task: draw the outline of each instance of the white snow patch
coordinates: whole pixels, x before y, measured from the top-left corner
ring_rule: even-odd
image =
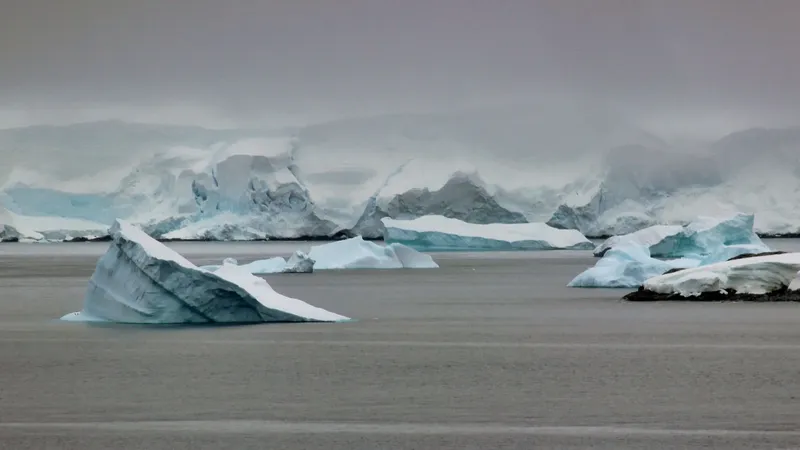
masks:
[[[800,270],[800,253],[787,253],[732,260],[685,270],[648,279],[642,287],[658,294],[676,294],[686,297],[697,296],[705,292],[734,290],[738,293],[751,294],[764,294],[787,286],[793,290],[800,289],[798,274]]]

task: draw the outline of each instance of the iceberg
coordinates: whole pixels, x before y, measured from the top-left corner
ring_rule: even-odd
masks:
[[[673,300],[744,300],[767,301],[800,301],[800,253],[785,253],[741,258],[683,270],[650,278],[637,291],[627,295],[623,298],[633,301]]]
[[[432,257],[400,244],[391,244],[384,246],[365,240],[359,236],[354,238],[313,246],[308,254],[299,250],[294,252],[288,260],[281,257],[275,257],[237,266],[253,274],[298,273],[311,273],[316,270],[371,269],[427,269],[439,267]],[[214,265],[202,267],[208,270],[214,271],[223,266]]]
[[[661,260],[650,257],[648,247],[635,245],[624,245],[611,248],[595,265],[578,275],[569,283],[568,287],[592,288],[596,287],[607,288],[635,288],[642,285],[644,281],[655,276],[661,275],[673,269],[684,269],[699,266],[700,260],[685,258],[670,260]]]
[[[412,248],[427,251],[525,250],[548,250],[559,249],[582,250],[591,249],[595,246],[578,231],[557,229],[542,223],[504,224],[473,224],[442,216],[430,215],[411,220],[382,219],[385,228],[384,239],[387,244],[398,243]]]
[[[297,249],[286,262],[286,264],[283,270],[284,273],[312,273],[314,268],[315,260],[311,258],[308,254]]]
[[[101,257],[89,282],[82,311],[65,315],[64,320],[79,320],[142,324],[256,323],[269,322],[340,322],[348,318],[311,305],[303,301],[279,294],[264,280],[228,261],[213,272],[199,268],[176,252],[155,240],[138,228],[122,220],[116,220],[110,230],[112,242],[106,254]]]
[[[725,218],[701,217],[685,226],[658,225],[624,235],[611,237],[594,249],[595,256],[603,256],[609,249],[623,245],[636,245],[647,247],[652,257],[670,258],[694,257],[701,259],[730,246],[738,246],[731,252],[742,251],[753,253],[770,251],[753,230],[755,215],[739,213]]]
[[[401,244],[391,243],[383,246],[364,240],[361,236],[348,239],[320,245],[313,246],[308,256],[315,261],[314,266],[315,270],[368,269],[426,269],[439,267],[432,257]]]

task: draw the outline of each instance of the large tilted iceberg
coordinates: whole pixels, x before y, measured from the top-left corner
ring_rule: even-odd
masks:
[[[745,300],[768,301],[800,301],[800,253],[785,253],[743,258],[682,270],[648,279],[639,290],[626,296],[628,300],[640,301],[653,300]]]
[[[212,272],[199,268],[168,247],[158,242],[136,227],[124,221],[116,220],[110,231],[113,241],[106,254],[101,257],[89,282],[82,311],[64,316],[64,320],[96,320],[121,323],[156,324],[229,323],[292,322],[330,322],[345,321],[349,318],[325,310],[275,292],[267,282],[234,264],[224,264]]]
[[[647,247],[652,257],[663,258],[701,257],[713,254],[729,246],[743,246],[748,252],[755,253],[770,251],[754,231],[755,215],[739,213],[731,216],[721,218],[715,217],[701,217],[684,226],[676,226],[662,225],[650,227],[625,235],[611,237],[595,248],[594,255],[603,256],[609,249],[624,245],[634,245]]]
[[[580,250],[591,249],[595,246],[577,230],[559,230],[542,223],[506,224],[473,224],[450,218],[432,215],[409,220],[382,219],[385,228],[384,239],[387,243],[400,243],[416,249],[427,251],[466,251],[489,250],[550,250],[559,249]]]

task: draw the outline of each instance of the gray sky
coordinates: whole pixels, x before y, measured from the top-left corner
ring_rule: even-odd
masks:
[[[272,119],[310,120],[386,112],[442,110],[567,97],[629,113],[662,128],[735,128],[748,123],[782,124],[800,117],[800,0],[785,0],[159,0],[4,0],[0,22],[0,122],[35,122],[61,115],[72,118],[123,115],[153,122],[215,120],[246,124]]]

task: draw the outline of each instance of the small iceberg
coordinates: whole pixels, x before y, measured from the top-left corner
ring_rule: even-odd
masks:
[[[430,255],[422,253],[402,244],[390,243],[384,246],[366,240],[359,236],[353,238],[315,246],[312,247],[308,256],[315,261],[314,268],[318,270],[363,269],[430,269],[439,267]]]
[[[631,301],[681,300],[686,301],[800,301],[800,253],[785,253],[741,258],[683,270],[650,278],[636,291],[622,298]]]
[[[252,274],[257,275],[284,273],[311,273],[316,270],[371,269],[430,269],[439,267],[432,257],[401,244],[391,244],[384,246],[368,241],[358,236],[349,239],[313,246],[308,254],[298,250],[287,260],[281,257],[277,257],[256,261],[238,266]],[[205,270],[215,271],[222,266],[202,266]]]
[[[286,273],[312,273],[314,268],[315,262],[309,255],[297,249],[286,262],[283,272]]]
[[[605,254],[594,266],[581,273],[569,283],[567,287],[588,288],[636,288],[649,278],[663,274],[673,269],[684,269],[698,266],[701,262],[695,259],[685,258],[670,260],[661,260],[650,257],[648,247],[633,245],[610,248]]]
[[[595,256],[603,256],[609,249],[625,245],[638,245],[648,248],[651,257],[670,259],[688,257],[699,259],[724,252],[724,247],[746,245],[750,253],[766,252],[770,250],[754,232],[754,215],[740,213],[726,218],[701,217],[685,226],[661,225],[646,228],[629,234],[611,237],[594,249]],[[711,259],[723,257],[716,256]]]
[[[253,275],[230,260],[212,272],[198,267],[168,247],[150,237],[140,229],[122,220],[116,220],[110,231],[112,242],[106,254],[101,257],[89,282],[82,311],[65,315],[62,319],[70,321],[101,321],[121,323],[148,324],[252,323],[275,322],[336,322],[350,320],[345,317],[311,305],[303,301],[279,294],[263,279]]]
[[[387,244],[399,243],[421,251],[492,251],[515,250],[554,250],[558,249],[577,250],[591,250],[595,246],[582,234],[577,230],[557,229],[543,223],[498,224],[474,224],[438,215],[430,215],[411,220],[382,219],[384,226],[384,239]]]

